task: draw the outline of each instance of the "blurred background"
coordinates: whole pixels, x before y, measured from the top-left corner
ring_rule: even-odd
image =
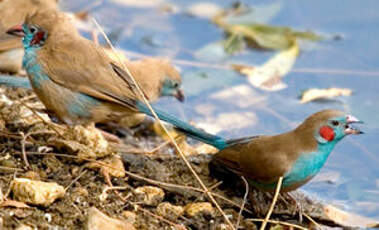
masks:
[[[82,0],[61,0],[61,9],[76,12],[87,12],[98,21],[117,48],[123,51],[128,58],[135,59],[145,55],[169,57],[183,75],[183,88],[186,95],[186,103],[180,103],[171,98],[161,99],[156,105],[209,131],[228,137],[237,137],[260,134],[274,134],[287,131],[293,128],[307,116],[321,109],[331,108],[347,111],[365,122],[362,128],[365,134],[360,136],[348,137],[337,146],[319,175],[301,189],[311,196],[344,209],[370,217],[379,218],[379,121],[379,86],[379,70],[377,56],[379,49],[377,44],[379,15],[379,1],[369,0],[364,2],[349,0],[332,2],[324,0],[316,1],[236,1],[227,0],[221,1],[115,0],[102,1]],[[79,22],[83,34],[91,39],[91,30],[97,30],[88,17],[86,22]],[[244,26],[246,34],[236,30],[236,26]],[[104,39],[99,36],[99,40],[104,43]],[[323,89],[318,91],[310,89]]]

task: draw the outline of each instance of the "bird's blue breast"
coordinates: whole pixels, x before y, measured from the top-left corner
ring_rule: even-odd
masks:
[[[45,81],[50,80],[48,76],[43,72],[41,67],[39,63],[38,65],[37,59],[36,48],[30,47],[25,49],[25,53],[23,59],[23,66],[26,70],[27,71],[30,78],[31,83],[34,88],[39,89],[43,83]]]
[[[336,143],[334,142],[330,142],[323,144],[319,144],[317,151],[309,153],[302,153],[295,162],[289,172],[285,174],[283,179],[282,186],[283,188],[295,186],[300,185],[308,180],[314,176],[320,171],[327,159],[330,154]],[[249,183],[254,186],[266,190],[273,190],[277,187],[277,182],[271,183],[264,183],[250,180]]]
[[[301,154],[299,158],[296,160],[291,169],[285,176],[283,182],[283,186],[290,186],[295,185],[304,181],[305,181],[314,176],[320,171],[334,147],[335,143],[333,142],[329,142],[325,144],[319,144],[317,151],[309,153],[305,153]]]
[[[95,107],[100,105],[102,103],[94,97],[78,92],[74,92],[69,89],[57,84],[50,79],[48,75],[44,72],[42,67],[38,62],[37,56],[37,52],[38,48],[32,47],[26,47],[23,59],[23,66],[27,71],[29,76],[30,82],[36,92],[43,97],[57,100],[52,105],[50,104],[51,109],[55,110],[59,107],[60,111],[63,106],[66,113],[61,119],[72,122],[73,121],[83,119],[90,119],[92,115],[91,110]]]

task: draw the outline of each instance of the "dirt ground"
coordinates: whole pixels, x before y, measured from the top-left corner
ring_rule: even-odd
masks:
[[[173,148],[169,145],[160,149],[157,153],[149,155],[128,153],[127,149],[151,149],[165,141],[151,130],[148,125],[141,125],[129,130],[114,126],[106,128],[122,139],[123,150],[111,151],[122,159],[127,175],[121,178],[107,177],[102,169],[88,167],[88,160],[79,160],[69,156],[75,156],[75,148],[60,148],[52,138],[71,139],[67,136],[59,137],[50,126],[31,113],[25,119],[26,107],[38,107],[38,101],[29,90],[0,88],[1,94],[9,98],[0,100],[0,181],[1,201],[15,199],[10,191],[11,181],[15,178],[24,177],[47,182],[55,182],[67,189],[64,197],[46,206],[41,206],[29,204],[29,208],[6,206],[0,207],[0,218],[4,229],[15,229],[21,225],[25,225],[39,229],[81,229],[85,227],[89,208],[95,207],[108,216],[124,220],[126,219],[126,213],[135,213],[135,219],[130,221],[136,229],[179,229],[181,225],[188,229],[228,229],[223,217],[212,204],[212,211],[201,211],[193,216],[185,212],[177,216],[168,214],[162,217],[157,211],[158,203],[167,202],[173,205],[184,207],[189,204],[200,202],[210,202],[207,196],[202,192],[198,183],[182,159],[175,155]],[[242,201],[246,190],[242,180],[233,185],[228,183],[218,184],[219,180],[210,176],[208,166],[211,154],[200,154],[188,157],[192,166],[206,186],[214,193],[217,201],[234,225],[237,221]],[[240,229],[258,229],[261,223],[251,219],[264,217],[272,201],[272,195],[250,189],[240,225]],[[300,224],[298,210],[294,202],[284,197],[279,198],[270,220],[278,220],[288,223],[297,224],[307,228],[315,226],[305,217]],[[338,226],[326,218],[321,205],[313,202],[300,193],[293,194],[303,211],[320,224],[331,226]],[[148,204],[135,192],[136,188],[145,185],[158,187],[164,190],[164,198],[153,204]],[[30,165],[27,169],[22,155],[24,148]],[[110,183],[120,189],[104,192]],[[269,224],[274,229],[287,229],[283,225]]]

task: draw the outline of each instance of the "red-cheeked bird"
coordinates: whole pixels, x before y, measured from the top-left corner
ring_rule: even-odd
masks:
[[[0,3],[0,66],[0,72],[8,72],[13,73],[17,72],[21,69],[22,61],[22,57],[24,53],[22,43],[20,38],[12,36],[6,34],[7,29],[16,24],[21,23],[25,20],[26,15],[40,9],[56,8],[58,0],[2,0]]]
[[[80,35],[77,30],[66,15],[55,10],[50,9],[37,12],[26,18],[24,24],[15,26],[8,30],[9,34],[22,37],[25,53],[23,60],[23,66],[27,72],[32,87],[47,109],[54,112],[59,119],[69,125],[86,124],[94,122],[102,122],[119,119],[124,116],[144,112],[147,108],[136,95],[132,89],[134,85],[124,70],[104,52],[103,48]],[[141,77],[140,82],[145,95],[150,99],[154,100],[160,96],[174,96],[180,100],[184,99],[180,86],[180,75],[168,62],[155,59],[146,59],[141,61],[126,63],[132,73]]]

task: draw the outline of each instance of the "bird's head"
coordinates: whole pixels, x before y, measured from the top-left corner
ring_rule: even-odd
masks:
[[[54,9],[45,10],[37,11],[27,16],[23,24],[16,25],[7,30],[8,34],[24,38],[23,39],[23,43],[25,48],[34,47],[41,47],[50,40],[54,40],[55,39],[50,37],[61,37],[65,35],[69,35],[72,36],[78,34],[75,28],[65,14],[60,12]]]
[[[338,110],[323,110],[316,113],[307,118],[296,130],[302,130],[305,132],[312,132],[318,143],[327,143],[332,142],[336,143],[344,137],[351,134],[356,135],[364,133],[357,128],[351,125],[357,123],[364,123],[355,117]]]
[[[149,71],[157,73],[155,76],[157,76],[159,80],[159,87],[155,87],[159,90],[159,96],[170,96],[174,97],[182,103],[185,99],[184,93],[181,88],[182,79],[180,74],[177,69],[173,66],[169,60],[164,58],[146,58],[142,60],[143,65],[150,67]]]
[[[181,102],[183,102],[185,98],[184,95],[183,91],[181,89],[181,80],[179,79],[172,78],[172,76],[166,76],[163,81],[162,87],[160,92],[161,96],[172,96],[174,97]]]

